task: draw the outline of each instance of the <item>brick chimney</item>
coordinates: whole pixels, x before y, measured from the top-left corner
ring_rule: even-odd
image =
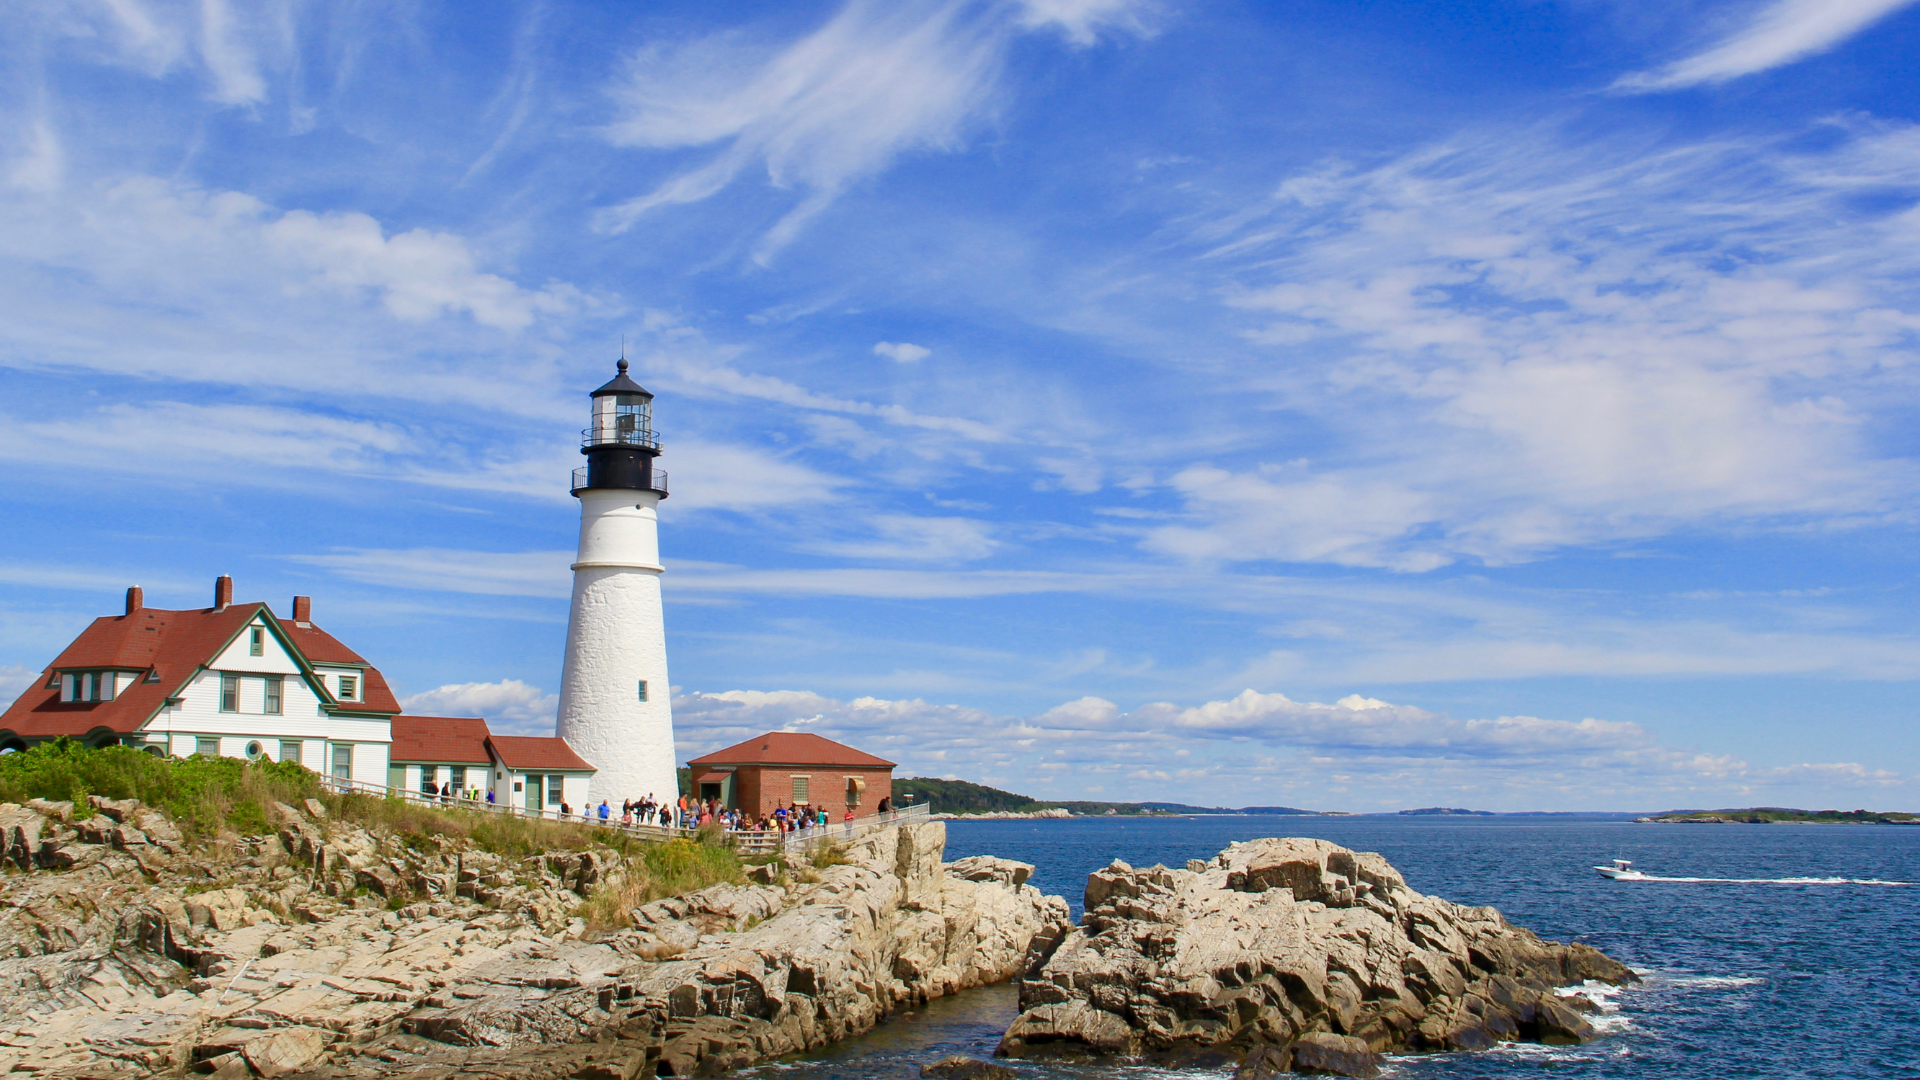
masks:
[[[221,575],[216,579],[215,588],[214,609],[217,611],[226,609],[232,604],[233,596],[233,582],[230,575]]]
[[[142,610],[144,606],[143,589],[139,586],[132,586],[126,590],[125,615],[132,615]]]
[[[312,602],[310,596],[294,596],[292,604],[292,618],[297,623],[302,624],[311,623],[311,610]]]

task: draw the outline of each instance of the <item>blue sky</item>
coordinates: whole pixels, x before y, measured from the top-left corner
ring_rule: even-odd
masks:
[[[1920,808],[1914,492],[1920,299],[1920,6],[1901,0],[1172,3],[1143,0],[730,4],[66,1],[0,13],[0,691],[17,692],[79,628],[139,582],[155,606],[201,606],[222,571],[252,600],[314,594],[317,620],[378,663],[415,710],[478,713],[513,731],[550,728],[578,510],[566,491],[587,399],[621,348],[655,394],[673,492],[662,513],[677,730],[688,757],[772,727],[820,731],[933,773],[1049,796],[1341,808],[1645,809],[1730,803]]]

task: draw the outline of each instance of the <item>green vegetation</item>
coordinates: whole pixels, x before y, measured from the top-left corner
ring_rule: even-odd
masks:
[[[1141,803],[1085,801],[1046,801],[966,781],[919,777],[894,780],[893,798],[896,805],[930,804],[934,813],[977,814],[994,812],[1031,813],[1060,807],[1082,816],[1135,816],[1157,814],[1207,814],[1230,813],[1281,814],[1311,814],[1315,812],[1280,806],[1248,807],[1238,811],[1173,803],[1148,802]]]
[[[96,749],[64,739],[0,757],[0,801],[23,802],[34,798],[73,802],[77,818],[93,814],[87,799],[92,794],[112,799],[135,799],[166,812],[189,838],[205,841],[223,834],[259,835],[274,828],[276,802],[299,806],[307,799],[319,799],[331,818],[393,834],[414,850],[433,850],[443,839],[464,840],[483,850],[518,859],[548,851],[609,847],[625,856],[670,859],[654,868],[673,881],[687,876],[670,862],[678,856],[660,856],[656,849],[673,846],[644,841],[616,830],[399,798],[324,791],[319,777],[293,762],[249,761],[201,756],[187,758],[158,757],[126,746]],[[739,861],[729,849],[708,847],[713,869],[692,873],[709,884],[739,876]]]
[[[1852,811],[1825,810],[1811,811],[1789,808],[1767,807],[1737,809],[1672,811],[1639,820],[1669,823],[1815,823],[1844,824],[1848,823],[1909,824],[1920,823],[1920,815],[1903,812],[1871,812],[1863,809]]]
[[[92,794],[115,800],[133,798],[166,811],[188,836],[207,837],[223,832],[260,833],[268,828],[268,808],[275,802],[295,802],[321,794],[318,777],[294,763],[251,763],[225,758],[162,759],[128,747],[90,748],[63,738],[19,753],[0,755],[0,801],[20,802],[32,798],[73,802],[77,818],[93,814],[87,799]]]
[[[660,843],[643,844],[638,858],[628,863],[625,869],[594,886],[576,912],[591,928],[604,930],[628,926],[628,911],[655,900],[688,893],[722,882],[738,883],[744,880],[741,861],[729,846],[678,839]]]
[[[1001,811],[1025,813],[1048,808],[1056,804],[1039,802],[1029,797],[965,781],[930,778],[909,778],[893,782],[893,799],[896,805],[904,806],[910,803],[930,804],[933,812],[942,813],[969,814]]]

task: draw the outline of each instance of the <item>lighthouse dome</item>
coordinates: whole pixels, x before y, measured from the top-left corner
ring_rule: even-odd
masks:
[[[617,364],[617,376],[592,392],[590,396],[594,398],[617,395],[628,395],[651,400],[653,395],[627,375],[629,365],[627,359],[621,358]]]

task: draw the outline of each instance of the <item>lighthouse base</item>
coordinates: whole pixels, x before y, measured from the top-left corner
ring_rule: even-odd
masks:
[[[650,797],[670,803],[678,793],[659,570],[650,568],[581,565],[575,568],[574,591],[557,720],[557,734],[597,770],[589,787],[592,805],[604,800],[617,808],[622,802]]]

